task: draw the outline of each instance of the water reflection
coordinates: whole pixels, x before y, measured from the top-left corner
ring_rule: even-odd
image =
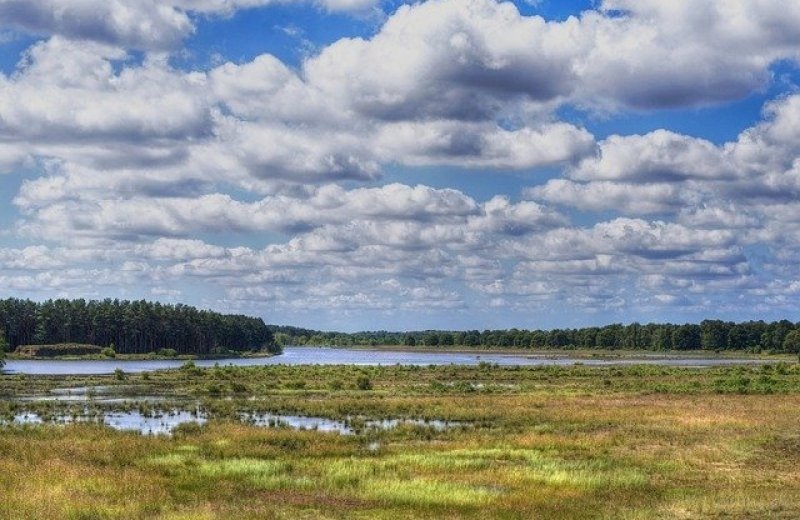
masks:
[[[196,423],[201,425],[208,421],[205,414],[201,412],[190,412],[174,410],[167,414],[161,415],[144,415],[138,412],[113,412],[104,414],[103,421],[106,425],[118,430],[133,431],[148,435],[171,434],[179,425],[187,423]]]
[[[383,419],[377,420],[349,416],[343,420],[336,420],[320,417],[303,416],[299,415],[262,413],[243,413],[239,416],[243,422],[262,427],[285,427],[297,430],[312,430],[328,432],[336,432],[346,435],[354,434],[364,430],[374,429],[385,430],[393,429],[404,425],[426,427],[441,431],[462,426],[464,423],[452,421],[417,419]]]
[[[289,428],[297,430],[313,430],[327,432],[337,432],[341,434],[351,434],[352,430],[344,421],[334,420],[321,417],[317,417],[283,414],[261,413],[243,413],[239,415],[243,422],[256,426],[263,427],[278,427]]]
[[[199,360],[195,362],[198,367],[210,367],[215,365],[256,366],[279,364],[294,365],[396,365],[477,365],[481,363],[490,363],[505,366],[531,366],[554,365],[564,366],[578,364],[593,366],[644,364],[669,366],[702,367],[763,363],[766,361],[740,359],[690,356],[679,358],[643,353],[640,357],[627,359],[577,358],[561,355],[443,352],[387,351],[301,347],[287,347],[282,355],[271,357],[237,358],[214,360]],[[8,360],[4,371],[10,373],[41,375],[89,375],[112,374],[117,367],[127,373],[135,373],[182,367],[184,362],[175,360]]]
[[[0,424],[31,425],[51,424],[62,425],[84,422],[102,423],[116,430],[137,432],[144,435],[170,435],[180,425],[188,423],[205,424],[209,419],[208,414],[198,408],[192,411],[176,409],[146,413],[138,411],[113,411],[89,413],[87,408],[83,414],[56,414],[44,416],[34,412],[25,411],[15,414],[12,420],[0,421]],[[383,419],[377,420],[358,417],[348,417],[342,421],[321,417],[286,414],[244,412],[239,417],[241,421],[254,426],[268,428],[287,428],[297,430],[309,430],[325,432],[334,432],[344,435],[352,435],[368,430],[390,430],[404,425],[429,428],[439,431],[467,426],[467,423],[451,421],[418,419]]]

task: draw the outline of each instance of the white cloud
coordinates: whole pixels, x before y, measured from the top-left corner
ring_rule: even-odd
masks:
[[[754,2],[746,0],[705,2],[702,9],[687,0],[670,3],[671,8],[658,7],[658,2],[606,2],[600,11],[589,11],[561,22],[546,21],[538,16],[522,16],[512,3],[498,3],[492,0],[433,0],[412,6],[402,6],[372,39],[344,39],[330,46],[304,66],[309,82],[358,112],[386,120],[435,117],[447,119],[482,120],[504,109],[510,99],[545,106],[568,99],[601,107],[627,106],[648,108],[692,105],[741,98],[770,81],[769,66],[777,60],[798,58],[797,28],[800,24],[800,12],[777,0]],[[611,8],[624,10],[621,15],[608,15]]]
[[[72,240],[74,236],[123,239],[135,239],[142,236],[185,236],[200,232],[283,231],[302,231],[329,225],[343,225],[368,221],[396,223],[396,230],[416,226],[422,233],[427,222],[449,228],[464,223],[467,217],[481,214],[481,208],[474,200],[455,190],[391,184],[378,188],[360,188],[348,191],[334,185],[323,186],[302,198],[281,195],[268,197],[252,203],[236,201],[228,195],[219,193],[192,197],[137,197],[109,200],[49,200],[42,202],[44,195],[35,201],[29,196],[17,199],[17,204],[30,216],[24,226],[28,231],[37,233],[52,240]],[[515,208],[505,203],[510,213],[522,211],[529,220],[525,225],[537,227],[562,222],[532,202]],[[185,242],[168,241],[161,244],[181,244]],[[511,222],[512,216],[497,219]],[[54,196],[59,197],[63,192],[56,190]]]
[[[73,40],[94,41],[115,46],[153,51],[167,51],[177,49],[184,39],[195,32],[195,15],[232,15],[236,10],[296,2],[305,4],[305,0],[41,0],[0,0],[0,27],[10,28],[41,35],[59,35]],[[375,6],[374,0],[318,0],[317,4],[326,10],[345,12],[364,12]]]
[[[174,260],[183,261],[200,258],[218,258],[226,255],[225,249],[221,247],[208,244],[200,240],[192,239],[180,239],[158,238],[153,243],[137,246],[136,251],[144,256],[157,260]]]
[[[127,47],[162,50],[176,47],[194,28],[188,15],[174,6],[154,0],[138,0],[134,1],[108,0],[0,0],[0,25],[46,35],[57,34],[73,39],[94,41]]]
[[[525,190],[526,196],[556,204],[573,207],[587,211],[598,211],[615,210],[630,215],[661,213],[671,213],[683,207],[688,202],[681,199],[682,192],[673,185],[665,183],[649,184],[633,184],[602,181],[587,183],[578,183],[565,179],[552,179],[543,185]]]
[[[118,50],[93,44],[70,42],[59,37],[35,44],[29,49],[17,73],[9,77],[0,75],[0,137],[6,142],[26,143],[33,149],[53,143],[99,139],[139,145],[144,141],[155,143],[159,140],[189,140],[209,134],[211,130],[210,108],[204,100],[201,75],[176,73],[160,60],[147,61],[141,66],[123,67],[117,74],[112,67],[112,60],[122,60],[126,55]]]
[[[29,169],[14,199],[18,246],[0,249],[0,282],[13,289],[42,295],[74,291],[95,281],[109,290],[171,298],[190,283],[207,297],[232,304],[290,309],[380,310],[508,308],[557,304],[616,309],[635,304],[701,306],[743,295],[747,304],[770,298],[790,306],[798,295],[774,289],[776,279],[798,279],[796,252],[800,239],[797,198],[800,193],[800,95],[782,97],[766,106],[763,120],[724,145],[662,129],[642,135],[612,135],[598,143],[586,129],[558,118],[565,107],[605,115],[633,110],[696,106],[739,99],[770,84],[773,64],[798,58],[800,8],[775,0],[714,0],[706,2],[604,1],[599,8],[558,22],[521,14],[514,5],[490,0],[435,0],[401,7],[369,36],[337,40],[292,68],[269,54],[241,63],[222,63],[207,71],[179,71],[169,59],[204,16],[221,16],[270,3],[262,0],[173,0],[166,2],[0,0],[0,25],[49,36],[26,50],[15,72],[0,76],[0,173]],[[531,185],[521,199],[492,184],[492,172],[460,171],[462,175],[482,175],[480,189],[473,191],[403,184],[404,171],[423,166],[446,166],[466,170],[503,170]],[[325,9],[366,10],[375,5],[369,0],[315,2]],[[537,181],[535,169],[544,167],[550,180]],[[398,182],[379,181],[387,167]]]
[[[390,123],[381,126],[375,144],[379,154],[386,162],[397,162],[408,165],[452,165],[476,168],[480,167],[496,169],[526,169],[563,163],[584,156],[593,149],[594,139],[586,130],[564,123],[546,123],[534,128],[526,127],[516,130],[505,130],[492,123],[449,122],[403,123]]]
[[[701,139],[660,130],[644,135],[623,136],[613,135],[598,144],[598,152],[565,172],[568,179],[554,179],[543,185],[530,188],[525,193],[532,198],[591,211],[614,210],[627,215],[652,214],[677,215],[682,223],[692,226],[738,229],[748,228],[757,234],[759,229],[770,226],[771,221],[788,222],[794,213],[793,204],[800,192],[800,144],[800,95],[793,94],[767,104],[764,113],[764,119],[741,133],[735,141],[717,145]]]
[[[664,130],[658,130],[648,134],[627,136],[612,135],[601,143],[595,156],[582,160],[569,174],[574,180],[606,180],[648,183],[659,182],[672,182],[693,179],[732,177],[735,173],[721,150],[708,141],[689,137]]]

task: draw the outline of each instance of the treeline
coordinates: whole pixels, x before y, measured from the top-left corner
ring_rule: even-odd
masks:
[[[112,348],[119,354],[144,354],[166,349],[174,350],[178,354],[209,355],[234,351],[239,352],[264,349],[275,351],[279,350],[273,339],[272,333],[262,319],[239,315],[227,315],[183,305],[169,305],[156,302],[116,300],[91,301],[58,299],[39,303],[28,300],[8,299],[0,301],[0,335],[8,350],[15,350],[19,345],[75,343],[89,344]]]
[[[439,347],[443,346],[574,349],[622,349],[662,351],[669,350],[711,350],[715,351],[736,350],[779,352],[800,352],[800,325],[786,320],[769,323],[758,321],[738,323],[716,320],[706,320],[698,324],[614,324],[602,327],[589,327],[576,329],[524,330],[517,329],[501,330],[388,332],[380,331],[352,333],[323,332],[293,327],[271,327],[279,344],[286,345],[372,346],[379,345]]]

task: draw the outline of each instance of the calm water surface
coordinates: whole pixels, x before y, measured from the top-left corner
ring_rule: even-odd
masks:
[[[33,411],[23,411],[15,414],[10,420],[0,418],[0,425],[36,425],[49,424],[62,425],[91,422],[104,424],[116,430],[137,432],[144,435],[170,435],[178,426],[188,423],[205,424],[210,416],[199,408],[193,411],[175,409],[144,414],[138,411],[107,411],[90,415],[86,409],[83,414],[61,413],[44,417]],[[265,428],[286,428],[296,430],[308,430],[338,433],[342,435],[352,435],[362,430],[390,430],[402,425],[419,426],[441,431],[453,428],[468,427],[470,423],[438,420],[410,419],[366,419],[349,417],[343,421],[321,417],[286,414],[260,413],[242,413],[239,419],[244,423]]]
[[[57,414],[45,418],[34,412],[26,411],[18,413],[9,421],[0,421],[0,425],[6,424],[25,425],[34,425],[51,424],[64,425],[76,423],[87,423],[91,422],[104,424],[116,430],[137,432],[144,435],[170,435],[180,424],[195,423],[201,425],[207,422],[207,417],[204,413],[179,410],[149,414],[143,414],[137,411],[111,411],[102,413],[98,415],[83,415]]]
[[[507,366],[571,365],[580,363],[589,366],[645,364],[669,366],[702,367],[760,363],[764,361],[740,359],[704,357],[677,358],[643,354],[641,358],[613,359],[592,358],[587,359],[565,356],[483,353],[388,351],[302,347],[286,347],[282,355],[272,357],[238,358],[196,361],[196,366],[203,367],[218,365],[254,366],[282,364],[289,365],[316,364],[321,365],[451,365],[475,365],[484,362]],[[4,370],[8,373],[39,375],[95,375],[112,373],[118,368],[128,373],[136,373],[182,367],[184,362],[173,360],[110,360],[8,360]]]

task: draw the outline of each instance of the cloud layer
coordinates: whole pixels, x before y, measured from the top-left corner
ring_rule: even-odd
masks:
[[[413,317],[433,308],[444,316],[482,316],[502,308],[516,316],[557,305],[619,317],[632,309],[669,313],[797,309],[800,172],[800,96],[789,92],[765,104],[762,117],[730,142],[721,144],[664,128],[640,135],[596,136],[565,114],[575,110],[592,118],[612,118],[666,109],[717,106],[742,99],[772,85],[775,64],[796,63],[800,53],[800,8],[775,0],[718,0],[705,3],[613,0],[559,22],[522,14],[514,4],[489,0],[435,0],[399,7],[368,37],[340,38],[292,67],[271,54],[192,71],[176,67],[172,58],[199,24],[249,8],[269,8],[267,1],[173,0],[169,2],[0,0],[0,26],[39,36],[19,58],[14,72],[0,76],[0,172],[19,179],[6,246],[0,241],[0,282],[17,294],[37,296],[148,293],[158,298],[183,297],[214,307],[240,307],[268,316],[302,316],[304,312],[365,313],[385,325],[398,312]],[[465,188],[434,187],[418,180],[420,173],[443,167],[484,186],[509,171],[526,179],[527,189],[479,196]],[[328,1],[318,8],[361,12],[377,7],[370,2]]]

